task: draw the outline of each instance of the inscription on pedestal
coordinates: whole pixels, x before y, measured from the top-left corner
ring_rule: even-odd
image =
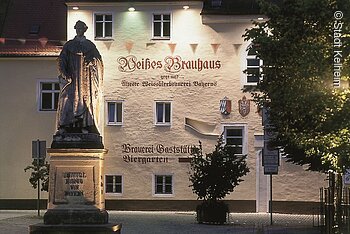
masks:
[[[56,174],[54,198],[54,204],[84,204],[88,205],[95,204],[95,199],[94,176],[94,166],[69,167],[61,166],[56,168]]]

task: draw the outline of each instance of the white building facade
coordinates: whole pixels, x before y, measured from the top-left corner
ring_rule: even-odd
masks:
[[[261,124],[261,114],[248,93],[243,93],[242,88],[247,85],[257,85],[257,76],[244,74],[244,70],[258,71],[261,61],[247,51],[251,45],[241,37],[247,28],[252,27],[252,20],[258,20],[261,15],[220,15],[203,13],[203,1],[143,1],[131,3],[127,1],[67,1],[67,41],[75,36],[74,24],[78,20],[84,21],[88,27],[85,37],[95,43],[102,56],[104,64],[104,110],[101,116],[104,120],[102,133],[105,147],[108,151],[104,163],[104,184],[107,209],[162,210],[193,210],[198,202],[189,185],[189,160],[191,147],[201,141],[205,152],[210,153],[222,133],[226,143],[235,147],[237,154],[247,155],[249,171],[235,191],[226,197],[232,212],[268,212],[270,178],[263,173],[261,150],[263,146],[263,130]],[[3,154],[13,156],[3,160],[1,167],[7,168],[6,175],[12,175],[19,187],[14,189],[10,180],[1,181],[0,200],[35,199],[35,190],[31,191],[27,179],[28,175],[23,172],[24,165],[29,164],[31,159],[22,157],[30,151],[30,139],[37,136],[50,142],[54,133],[55,104],[58,96],[56,61],[50,58],[34,59],[18,59],[0,58],[0,66],[4,68],[13,83],[9,82],[11,89],[1,86],[1,93],[11,97],[10,90],[21,88],[16,84],[31,84],[25,92],[34,95],[32,91],[36,90],[35,96],[28,99],[25,111],[28,121],[39,124],[44,122],[46,127],[40,130],[41,135],[35,134],[24,135],[20,132],[30,132],[29,127],[17,130],[22,137],[15,140],[22,147],[15,147],[13,142],[7,142],[12,148]],[[324,183],[324,176],[318,173],[306,172],[302,167],[290,164],[282,157],[278,175],[273,175],[273,195],[276,211],[285,212],[309,212],[319,201],[319,189]],[[1,102],[1,109],[8,108],[10,113],[3,118],[8,122],[12,114],[18,112],[15,100],[9,103]],[[11,66],[21,69],[30,65],[26,77],[13,75],[14,71],[4,67]],[[20,162],[16,172],[3,164]],[[10,132],[11,124],[3,127]],[[9,133],[0,139],[9,139]]]

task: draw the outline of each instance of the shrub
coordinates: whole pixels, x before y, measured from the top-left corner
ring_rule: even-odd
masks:
[[[203,155],[202,145],[200,141],[198,146],[193,147],[191,154],[192,155],[190,166],[191,170],[189,179],[192,184],[190,186],[199,199],[204,199],[204,201],[217,201],[224,198],[227,194],[231,193],[238,184],[244,180],[240,178],[249,172],[246,162],[246,156],[234,155],[232,146],[224,145],[222,135],[218,140],[218,141],[213,152]]]

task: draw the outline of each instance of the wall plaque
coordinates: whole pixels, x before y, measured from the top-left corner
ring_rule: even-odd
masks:
[[[238,101],[239,113],[240,113],[242,117],[244,117],[248,115],[250,111],[250,100],[248,100],[244,95],[241,100]]]
[[[94,175],[94,166],[73,166],[69,167],[64,166],[56,167],[56,172],[55,176],[56,178],[55,183],[54,200],[54,204],[83,204],[88,205],[95,204],[95,198]]]

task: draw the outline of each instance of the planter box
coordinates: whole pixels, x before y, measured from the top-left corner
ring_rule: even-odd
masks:
[[[198,205],[196,210],[198,223],[219,224],[224,224],[227,220],[227,216],[229,212],[228,207],[224,202],[210,202],[206,201],[199,205]]]

